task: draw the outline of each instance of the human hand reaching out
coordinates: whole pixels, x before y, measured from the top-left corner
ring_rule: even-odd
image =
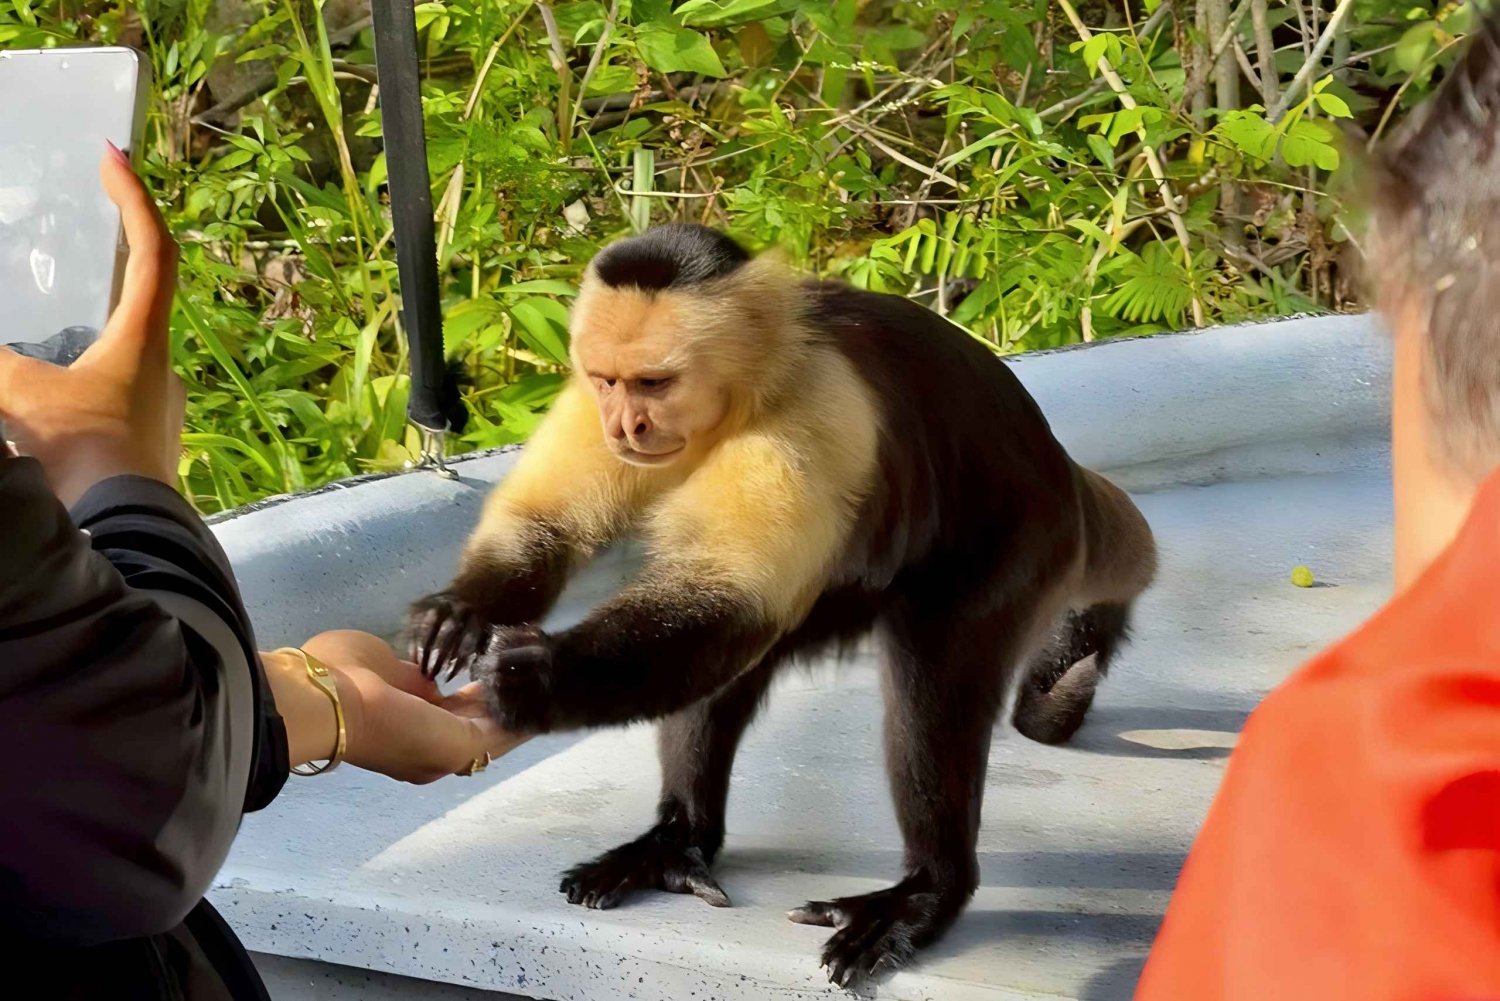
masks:
[[[347,743],[345,762],[400,780],[419,784],[464,771],[477,760],[501,756],[525,742],[526,736],[506,731],[490,716],[481,686],[474,682],[447,696],[413,664],[400,660],[385,642],[367,633],[344,630],[320,634],[303,645],[303,650],[326,666],[335,678],[346,720]],[[270,654],[263,655],[278,707],[287,725],[292,764],[327,759],[333,748],[335,732],[332,702],[310,682],[300,658]]]

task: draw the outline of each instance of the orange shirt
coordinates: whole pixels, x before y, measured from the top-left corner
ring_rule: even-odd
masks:
[[[1490,1001],[1500,1000],[1500,479],[1487,482],[1455,542],[1414,585],[1348,638],[1307,665],[1268,697],[1250,718],[1183,872],[1136,994],[1137,1001]]]

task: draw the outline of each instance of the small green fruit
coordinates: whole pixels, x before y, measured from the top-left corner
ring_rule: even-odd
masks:
[[[1297,566],[1291,572],[1291,581],[1295,586],[1303,588],[1312,587],[1315,581],[1313,573],[1307,566]]]

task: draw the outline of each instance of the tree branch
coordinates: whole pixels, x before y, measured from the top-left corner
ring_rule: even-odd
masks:
[[[572,114],[572,121],[576,122],[580,115],[588,86],[602,60],[603,55],[617,22],[619,0],[612,0],[606,18],[605,23],[580,83]]]
[[[1143,142],[1143,153],[1157,186],[1180,244],[1187,270],[1190,274],[1193,266],[1189,234],[1159,157],[1154,147],[1145,141],[1146,131],[1143,125],[1136,130]],[[1132,110],[1137,107],[1137,103],[1106,58],[1101,56],[1098,61],[1098,69],[1125,108]],[[1076,31],[1086,43],[1093,34],[1079,17],[1070,0],[1056,0]],[[1192,307],[1195,326],[1204,326],[1205,318],[1202,302],[1195,288],[1192,298]]]
[[[1045,119],[1057,115],[1065,116],[1085,104],[1107,87],[1107,81],[1101,76],[1081,92],[1073,97],[1058,102],[1039,112],[1040,116]],[[1163,0],[1156,10],[1140,26],[1136,33],[1138,38],[1150,35],[1159,27],[1172,8],[1172,0]]]
[[[1353,8],[1353,0],[1340,0],[1307,60],[1267,115],[1268,120],[1274,124],[1285,114],[1301,90],[1306,86],[1316,70],[1320,61],[1332,43],[1343,21]]]

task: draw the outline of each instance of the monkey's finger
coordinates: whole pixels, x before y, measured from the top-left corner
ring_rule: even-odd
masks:
[[[872,947],[884,933],[885,921],[873,921],[862,927],[850,927],[841,930],[830,939],[823,953],[823,964],[828,968],[830,980],[839,987],[846,988],[860,978]]]
[[[444,616],[436,632],[432,651],[429,653],[432,659],[429,676],[436,678],[444,673],[444,669],[452,666],[454,652],[462,638],[465,620],[451,613]]]
[[[436,632],[442,621],[442,614],[435,609],[427,608],[413,615],[410,620],[409,631],[409,659],[418,665],[425,676],[431,678],[430,663],[430,656]]]
[[[795,923],[824,927],[839,927],[843,912],[831,902],[811,901],[786,913],[788,919]]]
[[[450,663],[446,678],[451,681],[462,671],[471,671],[475,660],[488,648],[491,630],[475,617],[469,617],[465,622],[459,642]]]
[[[685,877],[685,883],[687,890],[700,899],[714,907],[731,907],[730,899],[725,892],[705,870],[701,872],[695,871],[689,871]]]
[[[418,648],[417,661],[425,677],[434,678],[438,664],[436,654],[440,635],[446,620],[442,613],[434,612],[429,614],[423,619]]]

